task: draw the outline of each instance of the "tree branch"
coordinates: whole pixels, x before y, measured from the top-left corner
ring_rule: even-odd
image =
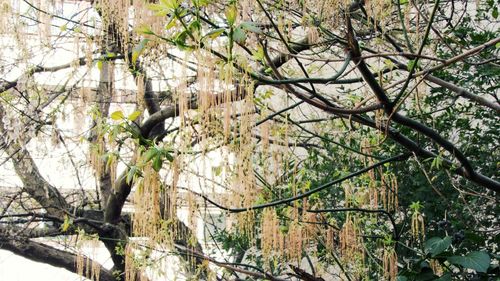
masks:
[[[76,261],[77,255],[40,243],[29,240],[18,240],[11,237],[0,237],[0,248],[10,251],[33,261],[49,264],[53,266],[63,268],[76,274],[83,269],[83,272],[91,272],[93,267],[97,266],[99,271],[99,281],[117,281],[113,275],[112,272],[103,267],[102,265],[91,259],[83,256],[83,262],[82,269],[78,268]]]
[[[347,25],[347,29],[348,45],[353,58],[364,79],[377,97],[383,106],[384,110],[389,117],[396,122],[423,134],[431,139],[457,158],[457,159],[463,166],[455,170],[466,178],[486,188],[496,191],[500,191],[500,183],[492,179],[478,173],[474,170],[468,160],[462,152],[449,141],[445,139],[438,133],[432,129],[414,120],[404,116],[396,112],[393,104],[390,100],[382,87],[378,83],[376,79],[369,70],[361,56],[361,52],[352,27],[351,22],[349,17],[346,17]],[[420,155],[420,149],[416,151],[411,150]]]

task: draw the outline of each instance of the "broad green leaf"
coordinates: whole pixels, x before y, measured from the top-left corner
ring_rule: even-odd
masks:
[[[111,119],[115,120],[119,121],[117,120],[122,120],[124,117],[124,115],[122,111],[116,111],[114,112],[110,115]]]
[[[135,111],[131,113],[127,118],[127,119],[131,121],[135,121],[141,114],[141,111]]]
[[[158,154],[158,150],[155,148],[151,148],[147,151],[146,152],[143,157],[144,157],[144,162],[148,162],[154,157]]]
[[[246,35],[244,31],[240,28],[235,28],[232,35],[234,41],[241,44],[245,42],[246,38]]]
[[[233,5],[228,6],[225,12],[225,15],[228,22],[231,26],[235,23],[238,11],[237,12],[237,8],[235,4],[231,4]]]
[[[153,4],[148,4],[147,7],[150,11],[151,10],[157,12],[161,12],[165,10],[166,10],[167,7],[166,6],[162,4],[158,4],[152,3]]]
[[[161,5],[167,8],[172,10],[176,9],[179,5],[179,1],[177,0],[160,0]]]
[[[139,34],[154,35],[154,33],[151,29],[150,27],[146,26],[142,26],[138,28],[137,27],[136,32]]]
[[[152,165],[153,169],[157,172],[159,172],[162,166],[163,161],[161,157],[161,155],[157,154],[153,161]]]
[[[448,236],[442,239],[439,237],[433,237],[426,241],[425,244],[425,250],[426,252],[431,254],[432,256],[433,257],[442,253],[443,252],[451,245],[452,241],[451,237]]]
[[[490,257],[487,252],[481,251],[475,251],[471,252],[465,256],[452,256],[447,259],[450,263],[463,266],[465,268],[476,270],[477,272],[481,272],[485,273],[490,265]]]
[[[137,172],[138,168],[135,166],[131,166],[127,174],[126,181],[127,184],[131,184],[132,181]]]
[[[210,39],[214,39],[220,36],[225,30],[224,28],[217,28],[219,29],[215,29],[209,32],[205,35],[205,37],[209,37]]]
[[[103,61],[102,60],[98,60],[96,64],[96,65],[99,71],[100,70],[101,71],[103,67]]]
[[[159,17],[163,17],[169,14],[170,11],[164,7],[158,4],[148,4],[147,8],[155,12],[154,15]]]
[[[245,30],[248,31],[260,34],[262,33],[262,30],[258,27],[256,26],[254,22],[244,22],[240,24],[240,27]]]

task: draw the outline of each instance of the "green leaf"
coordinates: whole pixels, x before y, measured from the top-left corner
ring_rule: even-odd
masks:
[[[72,224],[72,220],[70,220],[70,218],[66,215],[65,215],[63,224],[61,226],[61,230],[62,232],[66,232]]]
[[[387,68],[392,69],[394,68],[395,64],[389,59],[385,59],[384,62],[384,64]]]
[[[175,37],[174,41],[177,47],[181,49],[182,50],[187,48],[188,47],[186,43],[187,38],[189,33],[185,30],[184,30],[180,32],[175,36]]]
[[[414,212],[419,212],[422,208],[423,210],[423,205],[419,202],[421,201],[416,201],[411,203],[409,208]]]
[[[225,15],[228,22],[231,26],[235,23],[238,11],[237,12],[237,8],[235,4],[231,4],[233,5],[228,6],[225,12]]]
[[[438,155],[438,156],[434,158],[431,164],[431,169],[437,168],[435,169],[440,169],[442,166],[443,159]]]
[[[143,26],[139,27],[136,31],[138,34],[153,35],[155,34],[151,29],[149,26]]]
[[[279,226],[279,231],[282,233],[288,233],[289,227],[284,225],[280,225],[282,226]]]
[[[137,119],[141,114],[141,111],[135,111],[131,113],[127,118],[128,120],[133,121]]]
[[[209,32],[205,35],[205,37],[209,37],[210,39],[214,39],[220,36],[225,30],[224,28],[217,28],[219,29],[215,29]]]
[[[147,7],[149,10],[154,11],[156,16],[162,17],[167,15],[169,13],[169,9],[167,9],[164,5],[158,4],[148,4]]]
[[[210,2],[210,0],[192,0],[193,3],[195,7],[200,7],[207,6]]]
[[[124,115],[122,111],[116,111],[114,112],[110,115],[111,119],[118,121],[118,120],[122,120],[124,117]]]
[[[179,1],[177,0],[160,0],[160,4],[159,4],[161,7],[173,10],[177,8],[179,5]]]
[[[409,60],[407,66],[407,70],[410,71],[411,71],[412,68],[416,68],[420,65],[419,64],[418,62],[415,66],[415,62],[417,61],[413,60]]]
[[[98,60],[96,64],[96,65],[99,71],[100,70],[101,71],[103,67],[103,61],[102,60]]]
[[[246,38],[246,35],[242,28],[237,27],[239,28],[234,29],[232,36],[234,41],[241,44],[245,42]]]
[[[265,57],[264,55],[264,51],[262,46],[258,46],[256,50],[253,53],[253,57],[254,59],[259,61],[263,61]]]
[[[442,239],[439,237],[433,237],[426,241],[425,244],[425,249],[426,253],[429,253],[434,257],[442,253],[443,252],[451,245],[452,241],[451,237],[448,236]]]
[[[167,151],[165,151],[164,149],[163,154],[165,157],[169,162],[173,162],[174,160],[173,156]]]
[[[476,270],[477,272],[481,272],[486,273],[488,268],[490,264],[490,257],[487,252],[481,251],[475,251],[471,252],[465,256],[452,256],[447,259],[450,263],[463,266],[465,268]]]
[[[153,162],[152,166],[155,171],[158,172],[159,172],[162,166],[163,161],[160,154],[157,154],[153,161]]]
[[[496,19],[498,18],[499,14],[498,8],[496,7],[494,7],[492,11],[492,17]]]
[[[399,0],[399,3],[402,5],[408,4],[409,2],[409,0]]]
[[[222,172],[222,166],[215,166],[217,167],[213,167],[212,170],[216,176],[220,176]]]
[[[144,162],[148,162],[154,157],[158,154],[158,150],[155,148],[150,148],[143,156],[144,158]]]
[[[138,58],[142,53],[144,50],[146,46],[149,41],[149,39],[142,39],[139,44],[132,50],[132,63],[136,64],[135,63]]]
[[[498,49],[500,49],[500,42],[496,43],[495,47]]]
[[[261,34],[262,32],[262,31],[259,27],[258,28],[254,22],[244,22],[240,24],[240,26],[241,28],[247,31],[256,33]]]
[[[177,22],[177,17],[173,16],[171,16],[169,21],[165,27],[166,30],[168,30],[175,26]]]
[[[126,179],[126,183],[129,184],[131,183],[138,170],[137,166],[131,166],[129,171],[128,171]]]
[[[133,51],[132,53],[132,57],[131,59],[133,64],[135,64],[135,63],[137,60],[140,54],[138,53],[140,52]]]
[[[189,25],[188,28],[188,29],[190,32],[199,31],[201,30],[201,25],[199,21],[197,20],[192,21]]]
[[[117,158],[117,155],[114,153],[108,153],[104,156],[106,156],[106,169],[109,170],[109,169],[113,163],[114,163]]]

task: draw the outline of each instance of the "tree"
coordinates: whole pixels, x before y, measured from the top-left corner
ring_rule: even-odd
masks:
[[[494,221],[498,210],[498,146],[499,82],[498,49],[500,41],[495,21],[499,14],[494,1],[353,1],[212,1],[208,0],[116,1],[102,0],[73,4],[2,1],[3,45],[17,51],[15,59],[6,51],[2,68],[1,124],[3,153],[20,180],[20,189],[3,193],[0,217],[0,247],[29,258],[59,266],[92,279],[128,280],[152,278],[148,272],[157,262],[152,255],[174,252],[183,260],[185,274],[192,279],[224,279],[237,278],[319,280],[443,280],[493,277],[498,272]],[[35,143],[48,144],[51,140],[65,151],[57,156],[68,160],[67,168],[75,174],[75,194],[67,195],[44,176],[44,162],[33,158],[41,153]],[[114,265],[110,270],[71,248],[56,248],[37,238],[56,236],[100,241],[107,247]],[[194,219],[202,219],[216,247],[205,247],[196,240]],[[91,121],[68,129],[64,117],[69,112],[88,112]],[[74,45],[71,62],[55,63],[54,55]],[[95,192],[84,184],[80,176],[90,170],[95,181]],[[218,209],[226,219],[223,226],[206,209]],[[187,221],[177,218],[181,202],[188,206]],[[80,145],[87,151],[88,161],[72,150]],[[125,101],[136,107],[132,110],[112,109]],[[133,212],[124,212],[126,200],[133,200]],[[224,253],[225,261],[213,257],[212,252]],[[118,86],[128,78],[134,85]]]

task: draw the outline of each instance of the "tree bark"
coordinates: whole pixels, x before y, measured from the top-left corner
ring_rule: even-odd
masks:
[[[10,251],[33,261],[49,264],[53,266],[63,268],[78,275],[78,270],[85,272],[92,272],[91,265],[97,266],[99,270],[99,280],[102,281],[117,281],[116,280],[111,271],[106,269],[101,265],[89,258],[85,257],[83,259],[83,268],[77,268],[76,255],[47,245],[29,240],[17,240],[0,238],[0,248]]]

